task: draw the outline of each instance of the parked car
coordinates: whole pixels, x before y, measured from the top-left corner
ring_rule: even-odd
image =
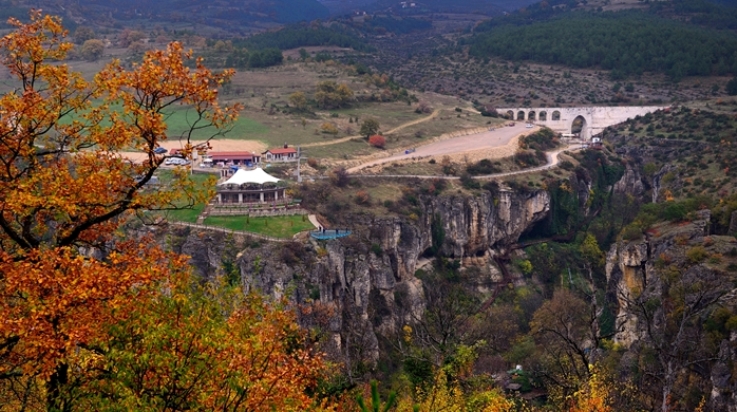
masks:
[[[185,159],[178,157],[170,157],[165,160],[164,164],[167,165],[188,165],[189,161]]]
[[[165,148],[159,146],[154,149],[154,153],[157,154],[164,154],[168,152],[169,151]]]

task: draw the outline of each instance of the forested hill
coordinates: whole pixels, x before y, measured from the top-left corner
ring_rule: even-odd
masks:
[[[202,0],[160,0],[153,2],[149,0],[91,0],[87,3],[98,4],[102,7],[108,7],[119,18],[151,15],[151,17],[170,18],[179,18],[185,20],[205,19],[209,18],[224,20],[248,21],[269,19],[279,22],[309,21],[314,19],[327,17],[328,9],[315,0],[221,0],[217,2]]]
[[[246,47],[250,49],[263,49],[272,48],[282,50],[312,46],[334,46],[351,48],[358,51],[370,52],[375,50],[370,45],[350,31],[337,25],[326,27],[317,25],[295,24],[283,28],[277,31],[261,33],[242,40],[236,40],[232,43],[239,47]]]
[[[226,26],[236,28],[241,24],[255,22],[269,22],[286,23],[311,20],[328,17],[329,13],[327,8],[316,0],[220,0],[216,2],[204,0],[87,0],[83,1],[71,0],[25,0],[17,1],[3,0],[0,4],[7,3],[20,9],[40,8],[47,12],[54,12],[64,16],[66,20],[81,22],[87,21],[101,23],[111,21],[141,20],[146,19],[159,23],[166,22],[191,22],[222,27]]]
[[[462,42],[470,46],[470,53],[476,57],[499,56],[513,61],[527,60],[553,64],[560,64],[578,68],[600,68],[612,71],[612,77],[617,78],[649,72],[663,72],[676,80],[688,75],[723,75],[737,73],[737,35],[728,30],[715,30],[672,20],[641,11],[598,13],[582,12],[568,13],[553,17],[546,21],[524,25],[506,24],[497,25]]]

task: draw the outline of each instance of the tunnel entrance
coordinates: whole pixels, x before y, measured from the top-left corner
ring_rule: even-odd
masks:
[[[578,135],[583,139],[587,138],[587,123],[585,117],[578,115],[573,121],[571,127],[571,133]]]

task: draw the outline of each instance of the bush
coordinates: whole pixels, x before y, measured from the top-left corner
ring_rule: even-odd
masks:
[[[489,159],[483,159],[478,162],[470,165],[466,169],[467,173],[471,175],[486,175],[495,173],[499,173],[501,170],[494,165]]]
[[[349,176],[345,168],[340,167],[333,170],[330,176],[330,179],[333,184],[338,187],[345,187],[349,182]]]
[[[623,240],[629,241],[639,239],[642,237],[642,232],[640,228],[633,224],[626,226],[622,231],[622,236]]]
[[[371,251],[378,257],[381,257],[383,254],[383,250],[380,244],[376,243],[372,243],[371,247]]]
[[[668,202],[663,210],[662,217],[667,220],[672,221],[681,221],[686,217],[687,211],[686,207],[681,203],[672,202]]]
[[[473,189],[478,189],[481,187],[479,182],[471,177],[468,173],[465,173],[460,176],[460,180],[463,187],[470,190]]]
[[[370,205],[371,201],[371,199],[369,193],[364,190],[359,190],[356,194],[355,198],[355,202],[360,205]]]
[[[564,170],[569,171],[573,170],[575,167],[573,163],[567,160],[566,160],[559,163],[559,167]]]
[[[321,125],[321,129],[322,133],[331,134],[335,135],[339,132],[337,128],[334,124],[327,122],[326,122]]]
[[[694,246],[687,251],[686,254],[687,259],[692,263],[699,263],[706,259],[708,253],[703,246]]]
[[[373,146],[377,148],[383,149],[385,147],[386,141],[385,137],[384,137],[380,135],[372,135],[371,137],[370,135],[368,142]]]

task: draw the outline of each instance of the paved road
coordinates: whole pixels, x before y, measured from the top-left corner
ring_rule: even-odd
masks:
[[[379,159],[365,163],[355,167],[348,169],[348,173],[354,173],[364,168],[380,164],[413,157],[417,157],[434,156],[467,152],[477,150],[485,150],[507,145],[514,137],[522,133],[535,131],[539,128],[526,128],[525,123],[521,122],[517,122],[513,127],[504,126],[493,130],[481,133],[464,136],[432,143],[416,148],[415,152],[408,154],[401,154]]]

